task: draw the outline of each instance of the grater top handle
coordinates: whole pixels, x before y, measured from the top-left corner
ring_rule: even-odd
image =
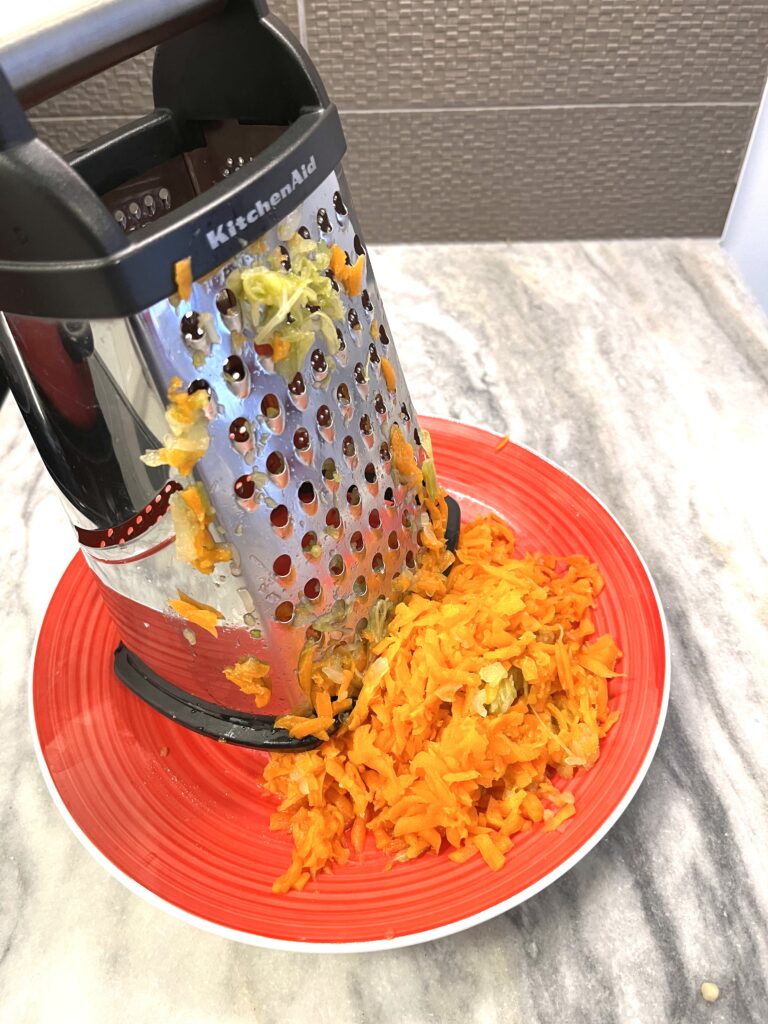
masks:
[[[57,319],[100,319],[133,315],[172,295],[177,288],[176,268],[181,264],[199,280],[285,217],[337,166],[346,148],[339,116],[310,60],[290,31],[271,15],[264,0],[178,0],[164,1],[174,15],[161,24],[152,19],[142,37],[138,13],[130,23],[128,50],[121,49],[112,36],[105,40],[107,57],[97,58],[93,42],[83,50],[102,66],[162,36],[154,58],[153,87],[156,109],[63,159],[37,138],[0,60],[0,309],[6,312]],[[233,176],[194,181],[181,202],[136,233],[126,236],[101,198],[108,192],[166,162],[179,159],[206,144],[206,124],[279,127],[278,136]],[[119,6],[149,12],[147,0],[119,0]],[[70,85],[83,71],[76,70],[69,75]],[[117,10],[117,0],[107,0],[109,7]]]
[[[98,0],[39,0],[35,3],[11,5],[4,13],[3,37],[0,41],[0,64],[16,94],[25,106],[37,104],[91,76],[135,55],[220,11],[227,0]]]

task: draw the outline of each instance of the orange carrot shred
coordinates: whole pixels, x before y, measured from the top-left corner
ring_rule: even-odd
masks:
[[[499,452],[509,444],[510,438],[508,434],[505,434],[495,446],[495,451]]]
[[[174,279],[179,296],[183,300],[188,300],[191,296],[193,280],[192,271],[191,257],[187,257],[174,263]]]
[[[451,560],[444,546],[445,496],[428,497],[424,474],[399,426],[389,432],[393,466],[401,482],[421,489],[421,533],[426,543],[379,640],[363,655],[348,656],[345,669],[317,658],[320,641],[301,657],[299,671],[302,687],[313,703],[317,717],[285,716],[276,723],[298,737],[314,735],[325,742],[315,749],[296,754],[271,754],[264,772],[264,786],[280,800],[271,827],[290,832],[294,845],[291,863],[272,889],[283,894],[349,858],[351,850],[361,856],[368,834],[390,865],[442,851],[459,865],[478,853],[491,870],[499,870],[513,853],[514,835],[535,829],[555,830],[577,811],[568,784],[575,773],[588,770],[600,756],[600,742],[619,717],[610,687],[621,652],[611,636],[594,637],[594,608],[603,583],[597,568],[582,556],[517,554],[514,532],[497,517],[488,514],[463,525],[451,574],[442,573]],[[356,698],[344,723],[328,738],[334,717]]]

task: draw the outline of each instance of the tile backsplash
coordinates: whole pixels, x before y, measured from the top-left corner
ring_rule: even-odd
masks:
[[[760,0],[416,0],[279,0],[270,6],[303,40],[341,112],[349,144],[345,168],[367,237],[374,241],[515,239],[719,235],[723,225],[768,68],[768,4]],[[63,152],[151,108],[151,54],[141,55],[31,110],[40,135]]]

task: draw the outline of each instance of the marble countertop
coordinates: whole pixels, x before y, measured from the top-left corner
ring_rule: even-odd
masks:
[[[768,324],[745,293],[717,243],[708,241],[385,247],[374,252],[374,265],[414,401],[421,412],[446,415],[507,433],[559,462],[603,499],[631,534],[657,581],[670,625],[673,667],[671,704],[662,742],[643,786],[617,826],[578,866],[541,894],[493,921],[431,944],[394,951],[329,957],[259,950],[204,933],[145,903],[106,874],[72,835],[48,796],[36,763],[27,720],[26,676],[34,634],[56,581],[74,550],[71,531],[11,400],[0,410],[0,449],[5,527],[0,539],[0,594],[4,640],[0,695],[0,1020],[4,1024],[120,1024],[234,1024],[273,1021],[481,1024],[684,1024],[745,1024],[768,1021],[768,789],[766,709],[768,705],[768,473]],[[705,1004],[698,989],[705,980],[720,985],[719,1001]]]

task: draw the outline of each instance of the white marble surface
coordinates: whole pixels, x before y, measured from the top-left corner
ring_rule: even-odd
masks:
[[[432,944],[392,952],[324,957],[264,951],[214,938],[149,906],[107,875],[72,836],[48,797],[35,762],[27,721],[26,675],[31,645],[48,596],[75,547],[62,512],[11,401],[0,412],[4,526],[0,539],[0,594],[4,642],[0,694],[0,1019],[3,1024],[142,1022],[194,1024],[280,1021],[483,1024],[689,1024],[748,1024],[768,1021],[768,790],[766,708],[768,704],[768,473],[768,324],[750,302],[715,242],[663,242],[388,248],[376,253],[375,267],[414,400],[421,411],[447,415],[507,432],[558,461],[601,496],[633,536],[659,584],[671,627],[673,686],[668,723],[655,761],[635,801],[605,841],[568,875],[530,902],[481,927]],[[710,1006],[698,994],[702,980],[717,981],[722,997]]]

